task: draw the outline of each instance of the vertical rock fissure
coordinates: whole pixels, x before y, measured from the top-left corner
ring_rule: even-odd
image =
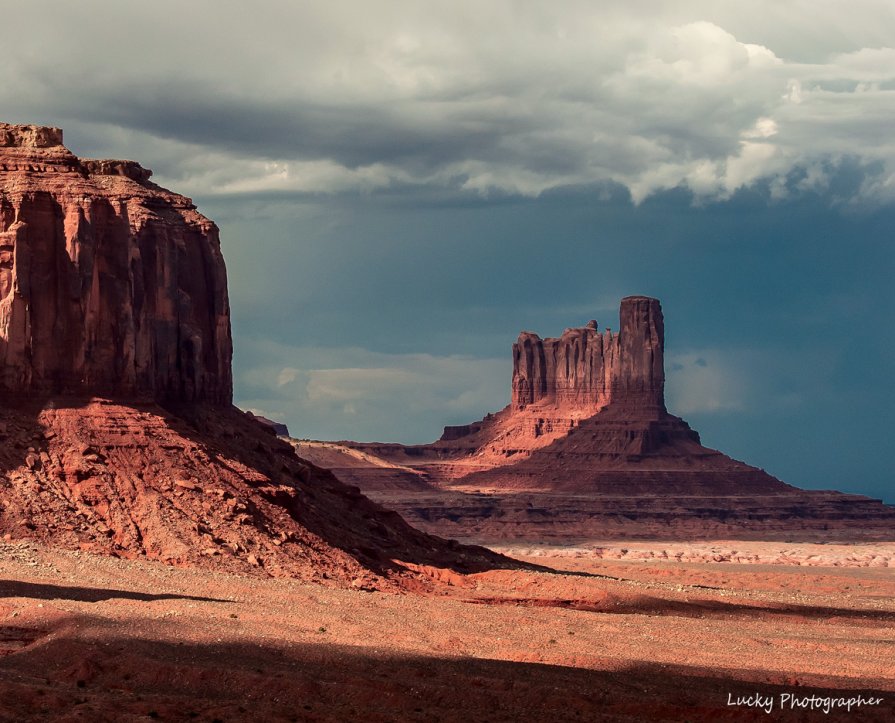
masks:
[[[150,183],[151,172],[130,161],[81,161],[63,146],[59,129],[0,124],[0,374],[0,392],[3,396],[41,394],[94,394],[118,397],[147,397],[229,404],[232,395],[230,323],[225,269],[214,224],[197,212],[191,200]]]
[[[518,411],[534,404],[544,404],[589,415],[611,404],[664,413],[664,329],[661,305],[657,299],[639,296],[622,299],[620,311],[620,330],[614,337],[610,329],[601,335],[594,321],[581,328],[566,329],[561,337],[543,339],[529,332],[523,332],[514,346],[513,357],[512,408]]]

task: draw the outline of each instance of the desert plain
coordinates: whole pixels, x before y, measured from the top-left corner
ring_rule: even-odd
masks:
[[[658,543],[653,541],[566,549],[506,549],[545,569],[488,571],[464,576],[430,567],[434,585],[426,592],[362,591],[305,582],[168,566],[156,561],[119,559],[25,542],[4,542],[0,548],[0,720],[21,720],[372,721],[659,720],[891,720],[895,707],[895,544],[824,545],[747,542]],[[855,699],[882,701],[824,713],[825,699]],[[712,560],[738,550],[755,562]]]

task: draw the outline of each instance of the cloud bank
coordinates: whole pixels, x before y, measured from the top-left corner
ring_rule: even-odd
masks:
[[[329,348],[302,347],[268,341],[260,341],[246,350],[236,381],[241,390],[240,406],[287,423],[293,436],[323,439],[360,439],[380,441],[406,441],[406,430],[412,430],[413,442],[428,442],[438,438],[445,424],[468,422],[482,414],[481,408],[498,409],[506,405],[509,392],[508,361],[500,359],[478,359],[456,355],[442,356],[424,353],[390,354],[349,347]],[[438,409],[440,418],[433,418],[432,409]]]
[[[844,165],[861,171],[848,200],[889,201],[895,194],[895,149],[888,131],[895,113],[895,14],[889,2],[850,2],[848,34],[835,3],[597,2],[450,2],[264,2],[250,7],[210,2],[136,4],[89,0],[71,5],[34,1],[4,15],[5,37],[0,49],[0,105],[19,119],[62,122],[95,151],[152,145],[156,169],[165,180],[199,195],[305,194],[429,187],[470,194],[536,196],[552,188],[621,183],[636,203],[664,189],[684,187],[701,199],[726,199],[739,188],[765,182],[774,197],[829,189]]]

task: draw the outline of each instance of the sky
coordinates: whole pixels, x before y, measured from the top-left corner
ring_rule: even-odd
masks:
[[[888,450],[895,427],[895,296],[892,279],[895,268],[895,4],[869,1],[629,2],[490,0],[230,3],[217,1],[131,3],[91,0],[70,3],[0,0],[0,121],[63,126],[67,146],[83,157],[133,158],[155,171],[154,181],[191,197],[219,225],[228,268],[234,337],[235,402],[287,423],[294,437],[419,442],[437,439],[443,426],[475,420],[509,401],[512,343],[523,328],[551,337],[591,319],[617,329],[619,298],[636,293],[659,297],[666,316],[667,405],[701,433],[703,442],[804,488],[845,490],[895,501],[895,464]]]

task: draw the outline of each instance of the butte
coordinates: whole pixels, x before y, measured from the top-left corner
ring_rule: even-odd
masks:
[[[216,226],[197,211],[191,200],[151,183],[151,172],[132,161],[79,159],[66,148],[58,128],[0,124],[0,536],[7,540],[32,539],[57,547],[230,571],[292,577],[366,588],[426,585],[430,567],[469,571],[514,564],[483,549],[463,547],[418,531],[322,469],[300,458],[264,421],[255,420],[232,406],[231,339],[226,273]]]
[[[895,538],[895,508],[859,495],[797,489],[763,471],[702,445],[698,433],[667,411],[664,396],[664,318],[659,300],[635,295],[621,300],[619,332],[599,331],[594,320],[583,327],[566,329],[560,338],[544,338],[522,331],[513,347],[511,403],[504,409],[468,425],[446,427],[440,440],[427,445],[293,441],[300,455],[326,466],[380,502],[400,512],[411,524],[431,532],[486,544],[535,543],[570,544],[609,539],[722,539],[889,540]]]

